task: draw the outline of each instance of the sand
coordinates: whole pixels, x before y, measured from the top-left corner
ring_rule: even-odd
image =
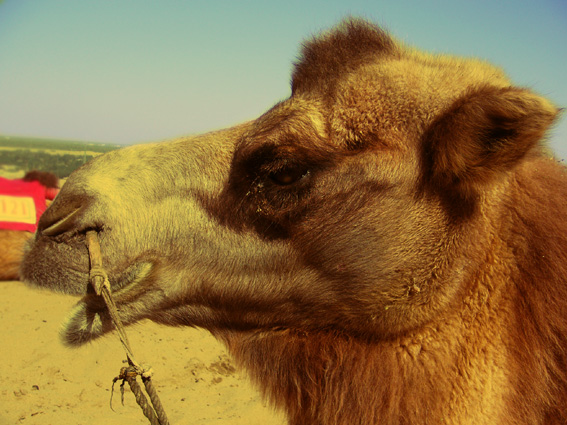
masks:
[[[80,348],[68,348],[61,343],[58,333],[62,323],[77,298],[29,288],[20,282],[0,282],[2,301],[0,309],[0,325],[2,340],[0,355],[0,425],[26,424],[81,425],[148,424],[126,383],[122,406],[119,381],[115,385],[111,411],[110,404],[112,381],[123,365],[124,355],[117,337],[114,333]],[[126,328],[136,358],[139,362],[150,364],[154,371],[153,379],[171,424],[187,424],[284,425],[283,415],[275,412],[263,402],[242,371],[237,371],[224,348],[208,332],[198,329],[165,327],[144,320],[140,324]]]

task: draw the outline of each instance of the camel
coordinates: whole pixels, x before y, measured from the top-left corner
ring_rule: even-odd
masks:
[[[82,345],[113,330],[107,311],[89,284],[89,262],[84,233],[96,229],[121,319],[128,325],[145,318],[168,325],[203,327],[220,339],[273,405],[284,410],[291,425],[322,424],[566,424],[567,416],[567,173],[545,148],[545,135],[559,113],[551,102],[528,89],[514,86],[502,70],[480,60],[429,54],[403,44],[369,21],[350,19],[306,42],[292,74],[291,95],[254,120],[220,131],[153,144],[132,146],[97,157],[72,174],[43,218],[22,262],[22,275],[28,283],[81,297],[61,335],[69,346]]]
[[[24,247],[27,241],[32,238],[37,223],[28,223],[20,224],[18,219],[13,217],[7,221],[3,213],[16,212],[20,212],[18,205],[2,196],[2,189],[0,186],[0,281],[19,279],[19,270],[24,252]],[[25,193],[19,193],[11,192],[10,195],[15,195],[32,198],[32,194],[37,190],[43,194],[40,196],[36,196],[32,202],[36,203],[37,215],[40,215],[55,197],[59,189],[59,179],[55,174],[48,172],[35,170],[31,170],[25,174],[23,178],[15,181],[28,182],[37,182],[31,192]],[[0,183],[12,182],[11,180],[0,178]]]
[[[0,229],[0,281],[15,280],[19,280],[19,270],[23,255],[24,255],[24,247],[27,241],[33,237],[32,232]]]

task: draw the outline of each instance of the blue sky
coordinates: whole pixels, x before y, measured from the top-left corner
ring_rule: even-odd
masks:
[[[0,134],[57,138],[127,144],[159,140],[221,128],[256,117],[276,102],[288,96],[291,66],[303,39],[331,26],[348,14],[365,17],[383,25],[404,42],[431,51],[484,58],[504,68],[518,85],[529,87],[553,100],[559,106],[567,108],[567,0],[454,0],[450,1],[364,0],[288,0],[284,1],[254,0],[227,1],[213,0],[6,0],[0,3]],[[561,158],[567,158],[567,111],[552,133],[551,144]]]

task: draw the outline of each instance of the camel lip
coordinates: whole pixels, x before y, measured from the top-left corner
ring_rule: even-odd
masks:
[[[57,235],[49,236],[39,233],[29,241],[26,247],[21,269],[21,279],[31,287],[49,290],[55,292],[90,299],[89,295],[96,296],[91,280],[92,265],[90,261],[85,232],[65,232]],[[147,281],[154,269],[155,256],[147,253],[129,257],[118,253],[114,255],[109,251],[102,258],[102,267],[108,277],[112,295],[118,297],[129,295],[139,285]],[[101,240],[103,246],[111,237],[111,230],[107,228],[100,232],[104,236]],[[113,258],[119,260],[114,263]]]
[[[77,304],[82,304],[86,306],[93,312],[99,312],[103,311],[107,308],[105,303],[103,297],[98,295],[94,293],[90,293],[81,297]]]
[[[90,283],[86,294],[83,293],[80,299],[71,310],[61,330],[61,337],[64,343],[70,346],[80,346],[113,330],[115,326],[110,316],[108,307],[103,297],[96,294]],[[116,304],[119,316],[121,311],[120,306],[128,303],[140,296],[145,290],[137,291],[148,279],[153,268],[153,263],[142,261],[130,266],[126,274],[122,277],[126,279],[120,282],[119,288],[111,291],[111,296]],[[126,320],[122,316],[122,321]]]
[[[114,328],[113,324],[107,309],[101,297],[94,295],[87,295],[80,300],[71,310],[60,331],[60,336],[64,344],[74,347],[78,347],[99,337],[110,331]]]
[[[124,297],[131,297],[136,288],[141,284],[146,281],[154,267],[154,264],[148,261],[140,261],[138,262],[134,262],[118,275],[116,279],[109,275],[110,287],[110,292],[111,296],[118,300]],[[101,302],[102,297],[96,294],[91,281],[86,293],[81,300],[90,305],[96,306]]]

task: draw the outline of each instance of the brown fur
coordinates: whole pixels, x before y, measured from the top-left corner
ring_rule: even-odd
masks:
[[[80,345],[113,329],[106,310],[88,287],[88,258],[84,243],[84,230],[99,229],[106,266],[122,320],[128,324],[146,318],[172,325],[204,326],[224,343],[275,406],[285,409],[291,424],[543,424],[567,424],[567,220],[567,176],[564,168],[544,153],[542,139],[558,110],[541,96],[514,86],[501,71],[481,61],[429,55],[403,46],[369,23],[349,19],[332,31],[307,43],[293,73],[292,96],[253,121],[228,130],[167,143],[134,147],[96,158],[71,176],[52,207],[44,215],[21,270],[31,283],[82,296],[62,336],[71,345]]]
[[[19,269],[24,253],[24,247],[26,243],[33,235],[31,232],[19,231],[0,229],[0,280],[4,281],[9,280],[19,280]]]
[[[47,188],[59,188],[59,178],[54,174],[50,172],[36,170],[28,171],[22,179],[24,181],[37,181]]]

